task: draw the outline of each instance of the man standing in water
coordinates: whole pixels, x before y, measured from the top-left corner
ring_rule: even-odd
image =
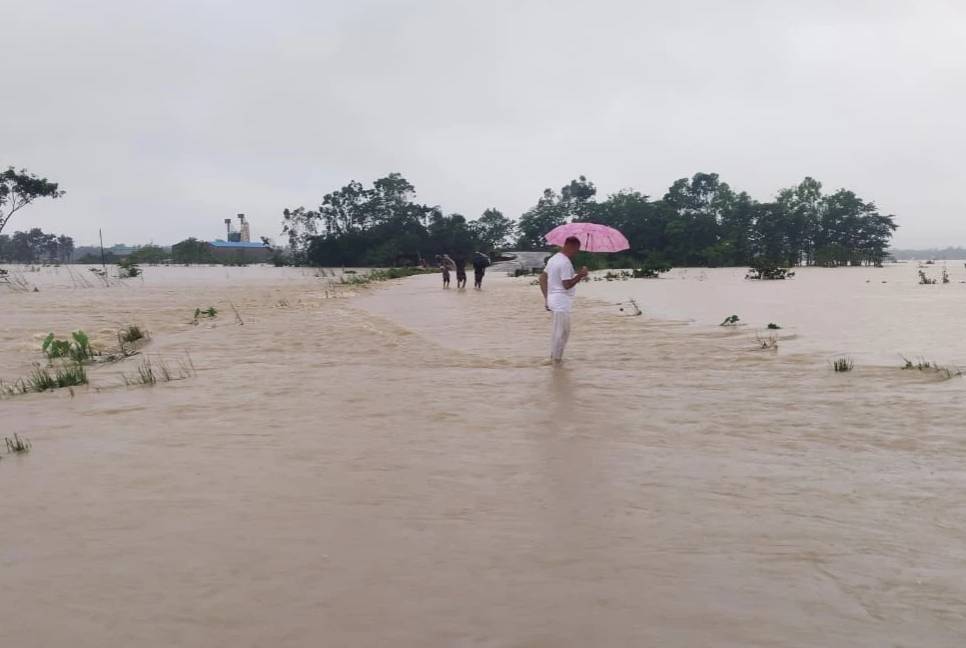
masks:
[[[555,254],[548,261],[539,279],[541,290],[545,299],[545,308],[553,313],[553,326],[551,348],[551,359],[554,364],[562,361],[564,350],[570,335],[570,318],[576,285],[587,276],[588,272],[586,267],[575,273],[571,259],[580,251],[580,241],[575,237],[569,237],[565,241],[562,251]]]

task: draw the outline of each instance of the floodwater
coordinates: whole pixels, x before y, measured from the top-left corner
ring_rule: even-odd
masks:
[[[265,268],[146,268],[146,277],[110,287],[81,285],[61,268],[26,274],[39,293],[0,292],[0,377],[9,382],[30,369],[45,333],[83,328],[107,349],[118,326],[136,322],[152,332],[143,354],[173,363],[188,357],[195,369],[190,378],[151,386],[125,386],[121,375],[135,373],[144,355],[91,369],[91,387],[0,399],[3,436],[18,432],[34,442],[31,454],[0,459],[0,646],[226,646],[961,646],[966,632],[966,450],[961,401],[965,380],[899,368],[898,352],[954,365],[966,359],[954,325],[962,319],[966,288],[951,266],[948,285],[917,286],[914,264],[877,270],[806,271],[790,282],[748,283],[731,270],[678,270],[663,279],[580,285],[567,363],[559,370],[545,365],[550,321],[531,281],[488,274],[484,292],[441,290],[436,275],[352,290],[307,270]],[[777,350],[756,349],[768,321],[781,324]],[[827,362],[841,352],[855,357],[855,371],[836,375]],[[194,308],[218,307],[218,317],[191,324]],[[637,318],[614,304],[634,297],[646,313]],[[716,322],[737,313],[746,326],[720,328]]]

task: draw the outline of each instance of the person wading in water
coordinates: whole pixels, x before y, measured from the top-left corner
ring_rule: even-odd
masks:
[[[551,360],[555,364],[560,363],[570,334],[570,318],[576,285],[589,274],[586,267],[575,273],[571,259],[580,251],[580,240],[575,237],[567,237],[561,251],[552,256],[547,262],[546,266],[539,279],[539,283],[545,302],[545,308],[552,312]]]

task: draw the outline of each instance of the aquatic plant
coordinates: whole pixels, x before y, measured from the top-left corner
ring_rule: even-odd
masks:
[[[758,261],[748,271],[745,278],[752,280],[784,280],[795,276],[795,272],[773,263],[765,261]]]
[[[122,373],[122,378],[126,386],[137,385],[154,385],[160,382],[167,382],[187,379],[195,374],[189,357],[187,363],[179,359],[177,368],[172,370],[163,359],[159,359],[154,363],[149,357],[145,357],[137,368],[137,373],[130,376]]]
[[[142,275],[142,271],[138,264],[133,260],[128,258],[129,259],[122,259],[117,263],[118,267],[118,277],[121,279],[134,278]]]
[[[59,388],[76,386],[89,383],[85,368],[79,364],[67,364],[54,369],[52,374],[50,369],[35,365],[33,370],[29,375],[18,380],[10,385],[0,385],[0,393],[8,395],[24,394],[34,392],[41,392]]]
[[[118,339],[121,345],[132,343],[136,342],[140,340],[148,339],[149,336],[147,331],[142,329],[136,325],[129,325],[118,330]]]
[[[205,318],[209,319],[217,317],[218,312],[216,308],[211,306],[203,310],[199,308],[196,308],[193,319],[194,323],[197,323],[199,319]]]
[[[924,271],[920,269],[918,272],[919,278],[919,285],[933,285],[937,283],[937,281],[935,278],[931,278],[926,275]]]
[[[740,320],[739,316],[735,315],[732,315],[725,318],[718,326],[736,326],[739,324]]]
[[[778,346],[778,338],[774,335],[770,335],[764,338],[757,334],[756,335],[756,341],[760,350],[777,350]]]
[[[848,372],[852,371],[854,367],[854,363],[852,359],[846,356],[844,357],[838,358],[832,361],[832,366],[835,372]]]
[[[767,329],[772,330],[779,330],[783,328],[779,325],[774,323],[770,323],[767,325]]]
[[[633,269],[632,274],[634,278],[659,278],[660,274],[670,271],[673,267],[669,264],[660,262],[646,262],[643,266]]]
[[[942,284],[949,284],[950,282],[949,276],[948,272],[946,268],[942,268],[941,280]]]
[[[71,334],[72,340],[57,339],[51,331],[42,343],[42,350],[49,360],[60,358],[69,358],[78,364],[93,359],[98,353],[92,349],[87,333],[79,329]]]
[[[962,370],[955,368],[952,369],[927,360],[921,357],[915,362],[900,355],[904,363],[902,367],[903,370],[917,370],[921,372],[935,373],[944,379],[948,379],[962,375]]]
[[[349,270],[345,270],[340,278],[340,283],[346,285],[363,285],[375,282],[404,278],[415,275],[430,274],[435,274],[439,272],[438,268],[426,268],[418,267],[393,267],[381,270],[373,270],[365,274],[360,274],[355,271]]]
[[[28,439],[21,438],[18,433],[14,433],[13,439],[5,437],[4,439],[6,447],[8,453],[15,454],[25,454],[29,452],[32,446]]]

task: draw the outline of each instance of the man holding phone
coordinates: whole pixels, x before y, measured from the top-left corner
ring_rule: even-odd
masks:
[[[540,286],[545,300],[545,308],[552,312],[553,320],[551,347],[551,359],[554,364],[560,363],[570,334],[570,318],[576,285],[589,274],[586,267],[575,273],[571,259],[580,251],[581,244],[577,237],[568,237],[565,241],[562,250],[551,257],[547,262],[546,266],[539,279]]]

